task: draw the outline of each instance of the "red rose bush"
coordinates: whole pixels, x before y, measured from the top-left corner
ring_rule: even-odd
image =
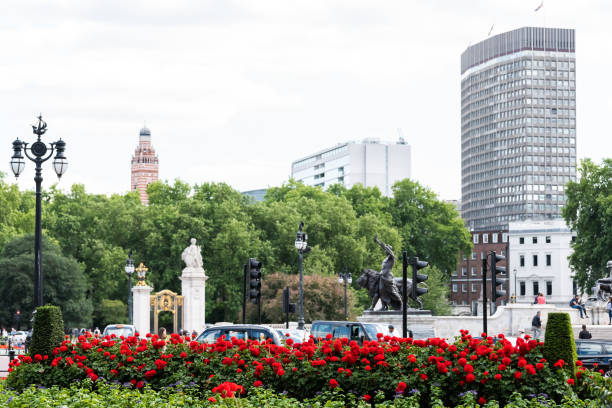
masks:
[[[257,389],[268,389],[300,399],[311,398],[321,392],[347,392],[368,403],[374,395],[383,394],[388,399],[405,396],[422,396],[425,405],[434,390],[443,390],[441,398],[445,404],[456,404],[465,393],[472,393],[477,402],[496,400],[505,403],[514,391],[526,395],[545,395],[558,401],[569,392],[584,392],[594,374],[580,366],[576,378],[570,379],[564,370],[562,361],[548,362],[542,356],[543,344],[537,340],[518,339],[515,346],[501,335],[480,340],[471,337],[467,331],[450,344],[444,339],[413,340],[379,335],[377,341],[367,341],[362,344],[346,339],[312,339],[303,343],[288,342],[283,346],[252,340],[220,338],[215,344],[202,344],[185,337],[171,335],[166,342],[155,335],[145,338],[80,336],[75,344],[66,340],[48,356],[21,356],[10,363],[7,386],[19,390],[32,384],[64,387],[85,379],[95,382],[117,383],[132,389],[150,388],[158,390],[174,387],[187,387],[195,392],[212,390],[215,399],[239,398]]]

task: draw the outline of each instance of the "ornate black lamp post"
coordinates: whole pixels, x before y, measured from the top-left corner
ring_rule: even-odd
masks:
[[[295,246],[298,251],[299,255],[299,299],[298,322],[298,330],[304,330],[304,324],[303,297],[303,254],[308,252],[309,248],[307,246],[307,234],[302,231],[304,224],[303,222],[300,222],[299,229],[296,235]]]
[[[35,297],[35,306],[43,306],[43,283],[41,251],[42,228],[41,225],[41,194],[42,172],[42,164],[46,161],[56,152],[53,162],[53,167],[59,179],[66,172],[68,163],[64,154],[66,143],[60,139],[56,142],[51,142],[48,145],[41,141],[41,136],[47,131],[47,124],[42,120],[42,116],[39,116],[37,126],[32,125],[33,133],[37,135],[37,140],[28,147],[28,143],[22,141],[17,138],[13,143],[13,147],[14,153],[9,164],[16,178],[24,171],[25,163],[22,153],[22,148],[26,157],[35,163],[36,203],[35,230]]]
[[[129,320],[131,326],[133,323],[133,317],[132,284],[131,279],[133,274],[135,270],[134,264],[132,258],[132,251],[130,251],[125,266],[125,271],[128,276],[129,286],[128,302]]]
[[[348,316],[347,293],[347,285],[353,284],[352,283],[352,276],[350,272],[347,272],[347,268],[345,266],[344,272],[341,272],[337,275],[339,275],[338,281],[339,283],[344,285],[344,316],[345,320],[348,320]]]

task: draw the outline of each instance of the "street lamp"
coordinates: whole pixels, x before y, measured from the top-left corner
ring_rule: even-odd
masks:
[[[347,269],[345,266],[343,274],[342,272],[338,274],[339,276],[338,281],[339,283],[344,285],[344,316],[345,320],[348,320],[347,296],[347,283],[348,285],[352,284],[352,276],[350,272],[347,273]]]
[[[304,330],[304,324],[303,297],[303,254],[309,251],[310,248],[307,247],[307,234],[302,231],[304,224],[305,223],[301,222],[300,223],[298,231],[296,235],[295,246],[298,251],[299,255],[299,299],[298,322],[298,330]]]
[[[34,255],[35,271],[35,306],[43,306],[43,285],[42,264],[41,241],[42,237],[41,216],[42,218],[41,203],[42,163],[48,160],[56,152],[53,162],[53,167],[59,179],[66,172],[68,163],[64,154],[66,143],[60,139],[56,142],[51,142],[48,145],[41,141],[41,137],[47,130],[47,124],[42,120],[42,116],[39,116],[37,126],[32,125],[33,133],[37,135],[37,140],[28,147],[28,143],[16,139],[13,143],[14,154],[11,158],[10,165],[13,172],[16,178],[22,173],[25,167],[25,162],[22,153],[22,148],[26,157],[35,163],[36,203],[35,228],[35,251]]]
[[[134,264],[132,258],[132,251],[130,250],[125,266],[125,271],[128,276],[129,286],[128,302],[129,320],[131,326],[133,323],[133,317],[132,284],[131,279],[133,274],[135,270]]]
[[[514,277],[514,287],[513,294],[511,298],[511,302],[514,303],[516,303],[517,296],[516,295],[516,289],[517,269],[515,268],[513,269]]]

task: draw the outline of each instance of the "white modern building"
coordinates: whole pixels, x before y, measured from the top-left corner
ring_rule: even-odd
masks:
[[[573,277],[570,269],[568,257],[573,251],[570,244],[574,235],[561,218],[553,220],[531,220],[509,223],[509,243],[510,269],[509,273],[510,283],[510,295],[516,295],[517,303],[533,303],[534,299],[538,292],[542,292],[548,303],[563,307],[567,306],[575,291]]]
[[[340,144],[334,147],[328,148],[307,156],[292,163],[292,178],[307,185],[320,186],[325,189],[332,184],[340,183],[349,188],[358,183],[366,187],[377,187],[384,196],[392,196],[392,185],[399,180],[411,177],[411,147],[402,138],[397,142],[383,142],[376,139],[366,139],[361,142],[349,142]]]

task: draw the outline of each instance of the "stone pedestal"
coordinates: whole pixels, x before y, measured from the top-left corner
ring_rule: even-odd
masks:
[[[150,333],[150,321],[151,317],[150,312],[150,295],[153,288],[145,285],[137,285],[132,288],[133,296],[133,321],[137,332],[143,337],[148,333]]]
[[[435,326],[434,328],[435,319],[432,315],[430,310],[409,309],[407,313],[407,328],[408,336],[418,339],[425,339],[431,337],[435,337]],[[386,326],[393,324],[396,336],[401,336],[402,332],[403,318],[401,311],[394,310],[388,311],[380,311],[364,311],[362,315],[356,320],[366,323],[376,323]]]
[[[182,271],[181,282],[181,293],[183,297],[183,323],[182,328],[186,330],[190,333],[195,330],[197,333],[201,333],[205,327],[205,283],[208,278],[205,274],[203,267],[187,267]]]

